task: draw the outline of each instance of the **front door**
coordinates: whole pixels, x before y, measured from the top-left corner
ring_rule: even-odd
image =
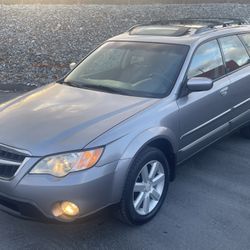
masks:
[[[230,99],[228,96],[230,82],[227,76],[225,76],[225,69],[220,48],[217,40],[213,40],[202,44],[195,52],[188,71],[187,76],[188,80],[194,77],[206,77],[214,80],[214,85],[211,90],[199,92],[192,92],[187,95],[180,98],[176,101],[179,107],[180,127],[181,132],[179,154],[180,160],[184,160],[189,156],[203,148],[220,136],[222,136],[229,131],[229,123],[231,106]]]

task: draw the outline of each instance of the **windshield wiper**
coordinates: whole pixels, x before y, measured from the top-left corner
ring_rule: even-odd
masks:
[[[98,90],[111,93],[123,93],[123,91],[119,89],[115,89],[109,86],[100,85],[90,84],[82,84],[81,87],[84,88],[96,90]]]
[[[64,81],[60,83],[62,83],[63,84],[74,87],[81,87],[81,84],[77,82],[69,81],[71,82],[67,81],[68,82]]]
[[[127,95],[132,95],[132,93],[130,91],[122,89],[119,89],[113,88],[109,86],[99,85],[95,84],[91,84],[80,82],[70,81],[61,82],[63,83],[63,84],[74,87],[86,89],[97,90],[111,93]]]

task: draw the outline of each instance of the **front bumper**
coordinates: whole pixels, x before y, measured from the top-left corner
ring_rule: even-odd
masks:
[[[34,219],[65,221],[72,221],[92,214],[108,206],[116,203],[120,200],[127,171],[130,160],[122,160],[118,162],[113,162],[100,167],[94,167],[88,170],[69,174],[68,176],[62,178],[58,178],[48,175],[36,175],[26,174],[37,160],[38,159],[31,158],[14,179],[10,181],[0,180],[0,209],[17,216]],[[80,211],[78,216],[68,220],[53,216],[52,210],[55,204],[63,201],[70,201],[74,203],[79,207]]]
[[[1,194],[0,197],[0,210],[5,212],[9,214],[14,216],[19,217],[26,219],[30,219],[42,221],[47,221],[49,220],[34,204],[28,203],[24,201],[19,200],[15,199],[17,198],[7,197]]]

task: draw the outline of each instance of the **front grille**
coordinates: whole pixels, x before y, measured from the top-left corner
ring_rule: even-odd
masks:
[[[0,164],[0,178],[8,179],[13,177],[17,171],[19,167],[21,164],[19,166],[17,165],[13,166],[15,165]]]
[[[0,149],[0,159],[9,160],[11,160],[17,162],[22,162],[25,158],[27,156],[20,154],[16,154],[12,152],[8,151],[4,151],[3,149]]]
[[[19,152],[14,149],[7,148],[3,146],[0,145],[0,178],[9,179],[13,177],[27,156],[26,154]]]

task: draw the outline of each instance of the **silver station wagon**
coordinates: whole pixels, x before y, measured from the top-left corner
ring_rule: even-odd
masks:
[[[49,84],[0,105],[0,206],[2,210],[21,217],[66,222],[71,222],[113,205],[118,208],[120,217],[125,222],[137,225],[146,223],[157,214],[165,199],[170,181],[174,180],[176,166],[212,143],[235,130],[240,128],[243,135],[250,138],[250,25],[240,20],[204,20],[193,19],[189,20],[162,21],[136,26],[125,33],[110,39],[95,50],[77,65],[71,63],[71,72],[57,82]]]

